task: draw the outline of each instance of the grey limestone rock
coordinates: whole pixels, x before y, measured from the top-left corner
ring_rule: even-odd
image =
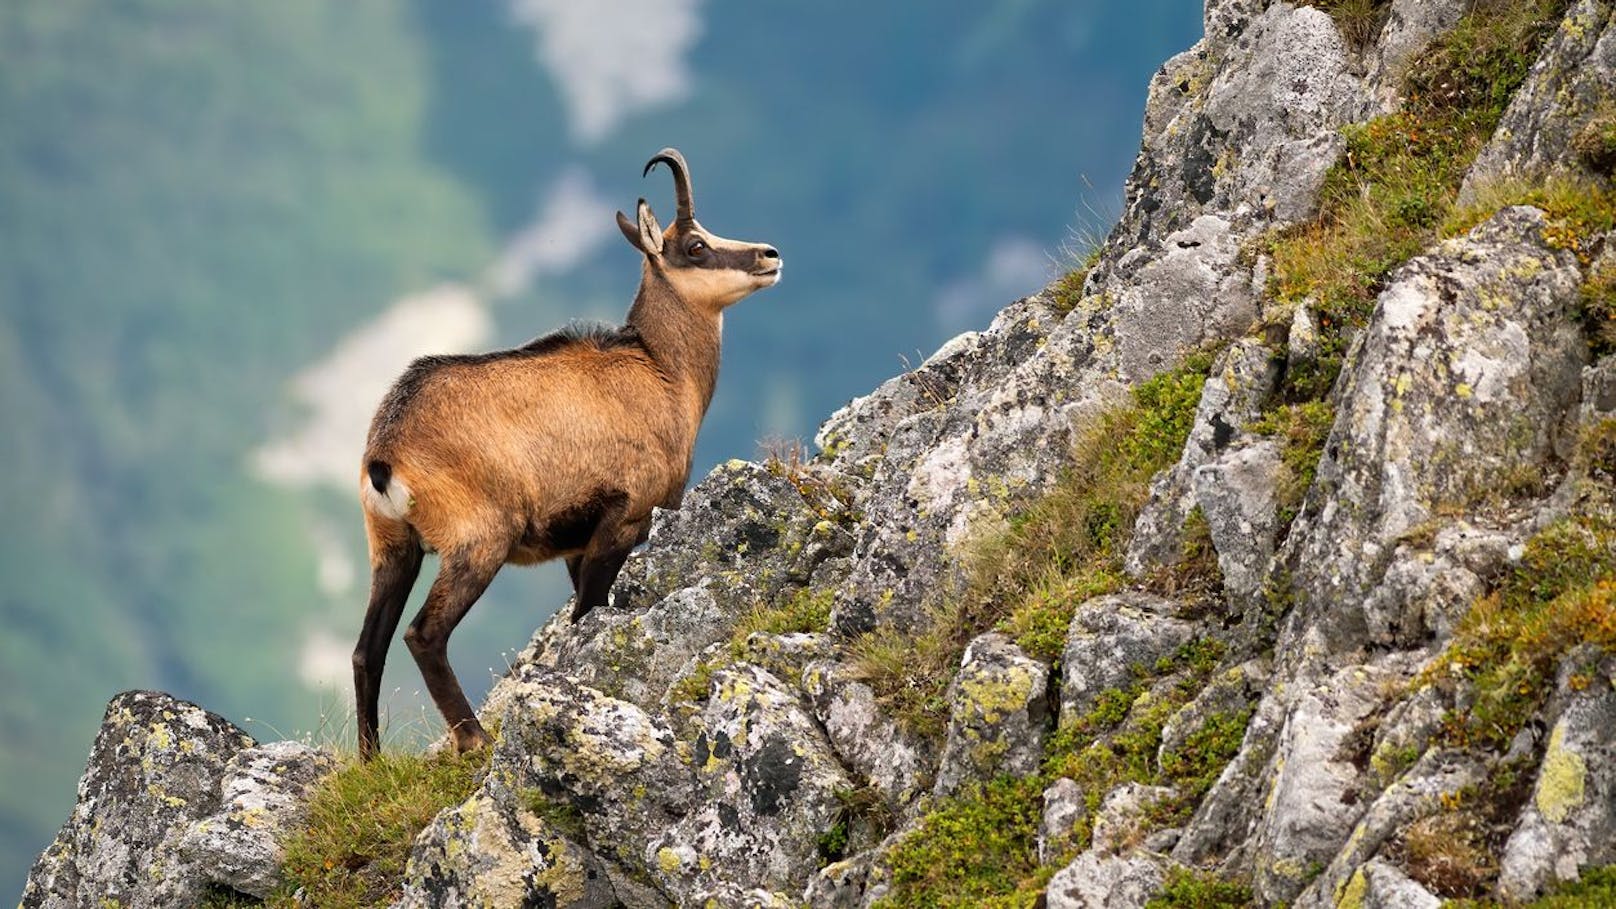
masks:
[[[1107,794],[1094,819],[1091,850],[1103,854],[1125,854],[1143,838],[1147,813],[1153,806],[1171,799],[1178,794],[1172,787],[1153,786],[1136,783],[1126,783]]]
[[[1114,284],[1114,334],[1121,378],[1131,382],[1144,380],[1167,368],[1210,339],[1237,337],[1246,332],[1258,318],[1257,295],[1260,288],[1254,288],[1250,270],[1240,264],[1242,238],[1226,219],[1213,215],[1204,215],[1165,238],[1158,253],[1141,246],[1121,258],[1119,269],[1141,262],[1125,281]]]
[[[1042,753],[1047,720],[1050,715],[1047,666],[1029,657],[1003,634],[991,633],[976,638],[968,646],[950,690],[951,711],[947,739],[937,772],[936,795],[951,795],[967,780],[985,780],[999,775],[1022,776],[1037,772]]]
[[[1106,691],[1127,686],[1137,681],[1141,669],[1149,671],[1160,658],[1168,656],[1191,639],[1196,630],[1192,623],[1172,617],[1175,602],[1145,594],[1127,593],[1091,599],[1077,608],[1070,625],[1062,661],[1065,670],[1062,676],[1060,718],[1062,725],[1091,711]]]
[[[668,723],[630,703],[611,698],[562,674],[529,666],[516,673],[500,716],[500,736],[490,761],[489,775],[511,790],[533,789],[550,799],[578,808],[594,852],[613,866],[640,869],[644,844],[661,835],[689,811],[696,789],[695,775]]]
[[[1319,9],[1248,1],[1206,3],[1205,37],[1196,47],[1170,60],[1152,81],[1146,110],[1144,144],[1130,179],[1123,217],[1108,243],[1115,252],[1150,242],[1184,227],[1205,212],[1237,213],[1249,220],[1295,221],[1312,214],[1322,179],[1341,149],[1337,127],[1366,117],[1372,102],[1354,69],[1351,52],[1328,15]]]
[[[1485,147],[1472,168],[1461,191],[1461,200],[1472,200],[1483,186],[1501,181],[1531,179],[1588,172],[1590,163],[1576,152],[1576,138],[1596,116],[1613,117],[1612,104],[1616,104],[1616,5],[1606,0],[1576,0],[1553,35],[1526,82],[1515,95],[1490,143]]]
[[[1355,797],[1361,774],[1344,745],[1349,734],[1380,705],[1382,687],[1408,679],[1413,669],[1395,662],[1388,666],[1364,665],[1347,667],[1331,673],[1290,679],[1282,686],[1272,686],[1267,697],[1282,700],[1286,711],[1264,778],[1266,787],[1252,845],[1253,886],[1259,898],[1267,902],[1294,899],[1307,885],[1317,867],[1332,860],[1368,806]]]
[[[1283,552],[1301,605],[1292,614],[1292,633],[1310,634],[1317,645],[1337,654],[1370,643],[1391,644],[1410,634],[1402,617],[1412,605],[1402,598],[1376,597],[1398,546],[1446,512],[1481,514],[1486,501],[1528,474],[1539,476],[1570,453],[1586,348],[1572,315],[1580,276],[1575,257],[1546,244],[1542,212],[1512,207],[1471,232],[1410,263],[1396,274],[1354,347],[1339,391],[1341,404],[1313,485]]]
[[[871,687],[858,679],[846,664],[832,660],[811,662],[803,673],[803,686],[836,754],[851,771],[869,782],[893,810],[901,811],[914,804],[917,797],[930,788],[937,759],[935,745],[906,731],[882,710]]]
[[[1529,901],[1550,884],[1577,879],[1584,868],[1616,862],[1616,658],[1582,649],[1576,651],[1562,664],[1557,700],[1563,705],[1553,723],[1532,794],[1504,850],[1499,887],[1500,895],[1509,900]],[[1580,672],[1592,677],[1592,682],[1579,683],[1580,691],[1573,688],[1571,678]]]
[[[416,839],[406,868],[404,893],[393,909],[439,909],[553,906],[562,909],[610,909],[621,904],[604,868],[594,855],[523,806],[517,796],[496,777],[491,777],[465,804],[442,811]]]
[[[1367,80],[1378,104],[1384,109],[1400,107],[1403,77],[1418,65],[1422,55],[1439,38],[1453,27],[1470,8],[1466,0],[1393,0],[1384,27],[1370,50]]]
[[[1224,454],[1241,437],[1244,427],[1257,418],[1279,379],[1279,369],[1272,352],[1258,341],[1247,339],[1235,343],[1215,361],[1204,388],[1181,460],[1153,479],[1150,498],[1136,522],[1124,564],[1130,575],[1138,578],[1161,566],[1175,564],[1181,557],[1185,522],[1199,503],[1195,473]]]
[[[1427,753],[1375,798],[1346,838],[1343,847],[1296,900],[1295,906],[1323,909],[1340,905],[1346,893],[1368,881],[1362,868],[1397,831],[1418,820],[1445,798],[1451,798],[1466,787],[1483,783],[1486,777],[1485,766],[1465,753],[1441,753],[1433,751]],[[1385,880],[1382,889],[1393,883]]]
[[[190,825],[216,814],[221,805],[221,786],[232,758],[256,743],[232,723],[193,705],[156,692],[130,691],[112,698],[79,785],[77,805],[59,833],[31,870],[20,904],[25,909],[45,909],[114,904],[132,909],[195,906],[209,880],[206,870],[185,859],[178,848]]]
[[[649,838],[644,848],[645,864],[660,888],[679,904],[699,904],[699,893],[728,886],[800,892],[817,865],[819,839],[837,821],[842,805],[840,795],[854,788],[798,693],[761,668],[742,664],[713,672],[707,706],[693,721],[695,740],[690,745],[690,762],[695,774],[695,790],[679,795],[687,810],[667,827]],[[652,791],[648,797],[655,800],[669,797]]]
[[[1088,812],[1085,797],[1081,787],[1070,778],[1062,777],[1046,788],[1043,794],[1043,811],[1038,832],[1037,845],[1038,856],[1041,862],[1049,862],[1056,858],[1071,842],[1072,833],[1086,818]]]
[[[283,741],[245,749],[235,754],[225,767],[219,812],[190,825],[179,845],[179,855],[203,872],[210,882],[254,897],[265,898],[280,884],[285,841],[307,818],[309,793],[323,776],[335,769],[335,760],[329,753],[298,742]]]
[[[1163,886],[1167,862],[1150,854],[1108,855],[1095,850],[1084,852],[1052,877],[1046,889],[1046,904],[1049,909],[1140,909]]]
[[[1443,905],[1443,901],[1417,882],[1411,879],[1395,866],[1377,857],[1367,862],[1356,871],[1343,890],[1341,904],[1355,904],[1367,909],[1438,909]]]
[[[1194,497],[1205,517],[1229,602],[1246,604],[1261,592],[1277,544],[1278,524],[1276,492],[1278,479],[1283,468],[1278,445],[1271,441],[1260,441],[1233,448],[1195,470],[1193,478]]]

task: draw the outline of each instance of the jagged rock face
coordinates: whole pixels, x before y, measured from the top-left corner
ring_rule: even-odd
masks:
[[[1003,634],[983,634],[968,645],[951,689],[951,715],[948,738],[940,761],[935,792],[940,796],[952,794],[967,780],[987,780],[999,775],[1024,776],[1034,773],[1040,765],[1050,709],[1048,691],[1049,667],[1029,657]]]
[[[1091,850],[1085,852],[1052,877],[1046,892],[1046,905],[1051,909],[1139,909],[1162,885],[1165,873],[1160,860],[1148,855],[1118,856]]]
[[[902,811],[915,803],[919,795],[931,786],[937,759],[934,744],[907,731],[882,709],[873,690],[843,664],[830,659],[810,663],[803,673],[803,684],[834,751],[847,768],[881,794],[891,811]]]
[[[1198,472],[1223,457],[1244,436],[1243,428],[1257,419],[1279,380],[1279,365],[1268,347],[1250,338],[1235,342],[1216,362],[1204,386],[1193,426],[1179,462],[1153,480],[1150,499],[1137,521],[1125,561],[1127,572],[1136,578],[1181,559],[1185,522],[1197,506],[1207,512],[1238,522],[1247,517],[1264,522],[1258,512],[1272,511],[1261,502],[1227,501],[1215,477],[1197,481]],[[1217,552],[1242,565],[1263,561],[1254,554],[1238,554],[1231,534]],[[1241,486],[1236,497],[1262,496],[1273,489],[1268,485]],[[1260,548],[1273,549],[1272,529],[1266,542],[1252,540]],[[1210,501],[1203,502],[1200,495],[1203,485]]]
[[[1585,150],[1578,150],[1578,138],[1595,118],[1616,116],[1610,105],[1616,97],[1616,5],[1606,0],[1577,0],[1550,42],[1527,82],[1517,93],[1490,144],[1483,150],[1467,178],[1460,197],[1471,200],[1481,186],[1507,179],[1535,179],[1608,167],[1614,162],[1591,160]]]
[[[193,904],[209,881],[205,871],[182,859],[179,848],[190,826],[215,814],[221,807],[220,787],[232,758],[256,743],[238,727],[201,708],[156,692],[126,692],[111,701],[79,787],[78,802],[67,823],[31,871],[21,904],[26,909],[114,904],[134,908]]]
[[[1239,213],[1241,217],[1294,221],[1311,215],[1323,177],[1341,149],[1336,127],[1366,116],[1369,105],[1360,79],[1352,74],[1351,51],[1327,14],[1313,8],[1235,0],[1214,0],[1206,5],[1206,37],[1194,48],[1169,60],[1151,82],[1143,145],[1131,180],[1122,220],[1110,243],[1123,248],[1153,244],[1207,212]]]
[[[1063,724],[1092,711],[1105,691],[1125,687],[1135,681],[1140,667],[1150,667],[1190,640],[1195,630],[1192,623],[1172,617],[1177,608],[1176,602],[1145,594],[1130,593],[1097,598],[1078,606],[1067,635],[1062,665],[1074,667],[1062,677],[1060,719]]]
[[[854,787],[797,691],[762,669],[745,665],[713,673],[707,707],[694,721],[695,735],[690,757],[698,788],[689,794],[690,811],[648,844],[652,873],[664,891],[681,904],[699,904],[698,893],[738,883],[798,893],[803,885],[802,870],[817,865],[819,837],[834,825],[841,807],[837,792],[848,793]]]
[[[1315,211],[1320,184],[1344,146],[1340,128],[1402,105],[1401,78],[1470,6],[1465,0],[1394,0],[1380,35],[1348,40],[1323,10],[1267,0],[1208,0],[1205,38],[1155,76],[1125,211],[1078,301],[1050,289],[1021,301],[827,419],[808,464],[729,462],[691,489],[681,509],[657,515],[649,545],[629,561],[608,603],[574,626],[562,611],[538,632],[481,711],[500,738],[476,794],[439,815],[414,844],[401,906],[868,907],[905,886],[901,848],[943,806],[997,776],[1043,774],[1046,744],[1100,713],[1108,692],[1148,690],[1159,738],[1133,760],[1156,767],[1197,749],[1214,718],[1249,717],[1234,758],[1199,783],[1096,782],[1078,770],[1050,780],[1034,812],[1039,859],[1059,868],[1044,894],[1050,907],[1141,907],[1177,873],[1218,873],[1249,882],[1258,905],[1432,907],[1440,902],[1397,853],[1412,824],[1490,781],[1500,756],[1452,746],[1443,731],[1467,698],[1429,679],[1465,616],[1521,560],[1524,541],[1611,481],[1577,459],[1578,432],[1616,414],[1616,358],[1590,366],[1577,306],[1589,262],[1616,262],[1616,251],[1557,249],[1542,211],[1513,207],[1395,271],[1344,359],[1324,454],[1294,524],[1280,526],[1278,488],[1294,453],[1254,425],[1285,393],[1284,377],[1334,356],[1317,301],[1269,311],[1264,236]],[[188,905],[210,881],[253,895],[273,886],[277,847],[328,759],[283,743],[259,749],[226,722],[154,695],[115,700],[69,823],[34,871],[25,906],[77,905],[104,895],[135,905]],[[960,587],[963,546],[1004,525],[1067,467],[1073,432],[1193,352],[1216,353],[1184,451],[1154,479],[1121,561],[1138,587],[1072,604],[1059,661],[1040,661],[1002,632],[974,626],[939,706],[948,727],[938,736],[907,727],[860,646],[926,631]],[[1531,796],[1503,824],[1499,895],[1522,899],[1616,856],[1616,673],[1607,654],[1573,653],[1552,702],[1509,748],[1534,775]],[[1616,15],[1609,0],[1578,0],[1468,181],[1591,168],[1576,153],[1578,132],[1616,98]],[[1146,591],[1147,581],[1179,562],[1196,511],[1218,557],[1225,603],[1202,610]],[[748,615],[808,603],[830,608],[828,627],[744,632]],[[1216,642],[1225,655],[1188,690],[1178,660],[1191,642]],[[165,901],[136,902],[132,882],[148,880]],[[90,822],[111,809],[117,826]]]
[[[404,893],[394,908],[481,906],[553,906],[559,909],[609,909],[620,904],[601,860],[526,808],[516,793],[493,776],[464,804],[441,813],[417,838],[405,875]]]
[[[1419,641],[1428,627],[1422,600],[1438,579],[1387,571],[1413,554],[1402,542],[1442,514],[1479,512],[1489,496],[1549,472],[1570,453],[1586,347],[1573,317],[1581,275],[1575,256],[1548,245],[1542,212],[1521,208],[1506,210],[1471,233],[1404,267],[1381,297],[1374,316],[1356,344],[1352,369],[1341,389],[1342,410],[1326,444],[1317,479],[1288,544],[1286,557],[1302,601],[1292,625],[1335,651]],[[1465,578],[1448,583],[1474,588]]]

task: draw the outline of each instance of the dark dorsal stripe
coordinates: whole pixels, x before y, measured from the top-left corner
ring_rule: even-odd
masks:
[[[585,346],[600,351],[628,348],[645,348],[639,330],[630,325],[617,326],[598,322],[576,322],[548,334],[540,336],[518,347],[474,354],[432,355],[421,357],[411,363],[383,400],[372,426],[372,438],[402,418],[411,401],[431,376],[442,370],[462,366],[481,366],[505,360],[541,358],[577,346]]]

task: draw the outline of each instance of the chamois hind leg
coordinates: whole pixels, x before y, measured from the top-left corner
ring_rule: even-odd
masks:
[[[454,629],[485,590],[503,563],[502,554],[496,554],[485,548],[442,553],[439,572],[430,590],[426,602],[405,633],[405,640],[420,669],[428,690],[453,736],[457,752],[463,753],[488,745],[490,740],[477,719],[448,661],[447,644]]]
[[[582,556],[578,572],[572,621],[577,622],[592,609],[606,603],[608,594],[630,552],[641,538],[648,521],[628,522],[622,518],[622,508],[614,508],[604,514],[594,530]]]
[[[386,534],[372,527],[371,540],[373,566],[370,598],[359,639],[352,658],[358,723],[358,746],[362,758],[368,759],[377,753],[379,746],[379,691],[386,655],[411,589],[418,576],[423,556],[419,543],[407,529],[398,534]]]

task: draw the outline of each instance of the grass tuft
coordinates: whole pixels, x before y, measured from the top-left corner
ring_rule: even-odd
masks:
[[[1209,872],[1176,867],[1169,871],[1163,889],[1146,903],[1146,909],[1239,909],[1255,905],[1252,890],[1248,883],[1227,880]]]
[[[417,834],[443,809],[463,803],[475,790],[483,774],[486,753],[463,756],[384,754],[369,762],[350,761],[325,778],[314,793],[306,826],[287,843],[284,870],[287,882],[271,901],[271,905],[294,905],[291,894],[302,889],[306,904],[329,909],[387,906],[399,897],[409,850]]]
[[[1103,253],[1103,248],[1099,241],[1091,243],[1080,264],[1067,271],[1055,284],[1053,292],[1053,303],[1056,310],[1064,316],[1076,309],[1083,297],[1084,290],[1089,274],[1100,263]]]

